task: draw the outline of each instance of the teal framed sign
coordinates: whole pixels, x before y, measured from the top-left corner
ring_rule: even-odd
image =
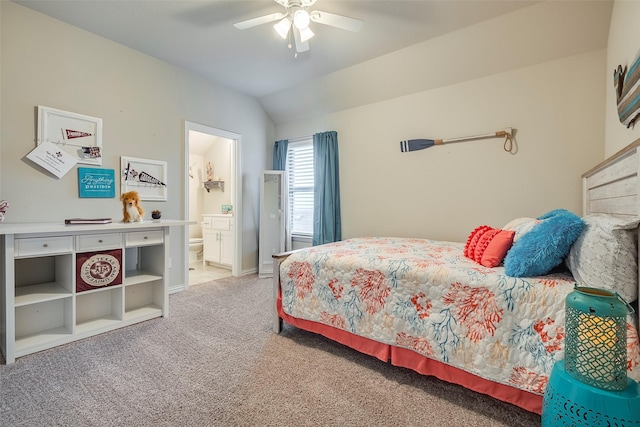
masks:
[[[79,198],[115,198],[115,173],[113,169],[105,169],[78,167],[78,178]]]

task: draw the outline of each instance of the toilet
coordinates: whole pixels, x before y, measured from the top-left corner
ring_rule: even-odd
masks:
[[[202,260],[203,248],[203,238],[189,238],[189,263],[196,262]]]

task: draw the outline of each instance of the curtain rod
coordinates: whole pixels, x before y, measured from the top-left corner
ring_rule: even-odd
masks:
[[[291,143],[300,142],[307,139],[313,139],[313,135],[308,135],[310,136],[306,136],[294,138],[288,139],[288,142],[293,142]]]

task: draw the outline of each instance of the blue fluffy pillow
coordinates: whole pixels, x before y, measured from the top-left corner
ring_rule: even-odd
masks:
[[[508,252],[504,260],[505,272],[508,276],[517,277],[528,277],[548,274],[553,268],[561,264],[570,251],[571,247],[580,235],[585,226],[584,221],[576,215],[564,209],[556,209],[543,215],[538,218],[541,222],[536,225],[527,233],[517,240]]]

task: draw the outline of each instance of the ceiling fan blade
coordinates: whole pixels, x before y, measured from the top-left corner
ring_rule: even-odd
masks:
[[[237,28],[241,30],[264,24],[276,21],[285,17],[288,14],[282,13],[271,13],[273,14],[265,15],[260,17],[254,18],[236,23],[232,24]]]
[[[294,29],[294,34],[296,53],[299,53],[304,52],[309,50],[309,45],[308,41],[306,41],[302,42],[301,39],[300,30],[294,26],[292,26],[293,31]]]
[[[335,27],[354,32],[359,32],[365,22],[361,20],[344,16],[316,10],[311,12],[310,13],[310,19],[314,22]]]

